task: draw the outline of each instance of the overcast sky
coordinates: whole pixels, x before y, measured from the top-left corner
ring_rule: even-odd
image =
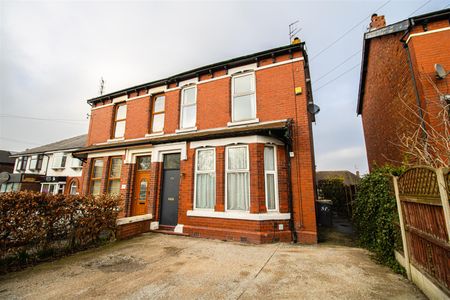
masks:
[[[361,119],[355,114],[359,79],[362,39],[372,13],[386,16],[388,24],[403,20],[412,14],[416,15],[448,7],[450,0],[412,1],[306,1],[284,2],[217,1],[201,2],[184,1],[174,2],[137,1],[0,1],[0,149],[22,150],[87,132],[89,107],[85,100],[98,95],[100,77],[105,78],[105,93],[151,81],[200,66],[288,44],[288,24],[297,20],[301,31],[298,36],[306,43],[310,59],[315,102],[321,107],[314,129],[317,170],[345,169],[367,172],[367,165]]]

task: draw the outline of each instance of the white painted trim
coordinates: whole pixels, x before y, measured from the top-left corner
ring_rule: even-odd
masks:
[[[416,33],[410,34],[406,41],[406,43],[409,43],[410,39],[413,37],[419,36],[426,35],[434,33],[439,32],[450,30],[450,26],[448,27],[446,27],[433,30],[430,30],[423,32]]]
[[[224,193],[225,197],[225,212],[249,213],[250,209],[251,201],[251,182],[250,163],[250,159],[249,148],[247,144],[243,144],[245,145],[239,145],[229,146],[225,148],[225,185],[224,183],[225,189]],[[248,209],[247,211],[233,210],[228,210],[227,207],[227,201],[228,203],[227,194],[227,184],[228,184],[227,180],[229,171],[228,168],[228,149],[233,148],[239,148],[241,147],[245,147],[247,151],[246,150],[247,158],[247,168],[245,169],[233,170],[229,172],[234,173],[247,173],[248,175],[248,189],[249,193],[248,200]]]
[[[240,72],[251,71],[253,71],[257,69],[258,68],[257,63],[252,63],[250,64],[249,64],[232,68],[231,67],[228,71],[229,74],[233,75]]]
[[[299,61],[303,61],[305,59],[302,57],[298,58],[296,58],[284,61],[278,62],[279,63],[274,63],[267,65],[259,67],[256,69],[254,70],[257,71],[262,70],[274,67]]]
[[[272,137],[263,136],[255,135],[250,136],[237,137],[218,139],[214,139],[198,141],[194,141],[190,143],[190,148],[193,149],[204,147],[211,147],[224,146],[238,144],[251,144],[258,143],[269,144],[280,145],[280,146],[284,145],[282,142]]]
[[[268,212],[278,212],[279,210],[279,193],[278,188],[279,184],[278,179],[277,156],[277,149],[276,145],[265,145],[265,147],[270,147],[274,149],[274,169],[273,171],[269,171],[265,169],[265,164],[264,167],[264,172],[265,192],[265,200],[266,208]],[[267,175],[269,174],[274,175],[275,203],[275,209],[269,209],[268,205],[268,201],[267,194],[268,196],[267,189]],[[264,160],[265,162],[265,158],[264,156]]]
[[[198,208],[196,207],[197,185],[197,175],[200,174],[209,174],[213,173],[214,180],[215,179],[216,179],[216,149],[214,148],[209,147],[207,148],[201,148],[196,150],[195,154],[194,165],[195,163],[194,172],[194,195],[193,206],[195,210],[202,209],[200,210],[205,210],[205,208]],[[207,171],[201,171],[197,170],[198,164],[198,160],[199,152],[203,151],[207,151],[212,149],[213,153],[213,170]],[[213,208],[206,209],[209,210],[213,210],[215,205],[216,199],[217,184],[216,180],[215,180],[214,191],[214,204]]]
[[[279,220],[290,220],[290,213],[268,213],[254,214],[246,212],[229,211],[225,212],[221,212],[205,210],[187,210],[187,216],[192,217],[202,217],[215,218],[230,219],[251,220],[256,221]]]
[[[177,129],[176,128],[175,133],[182,133],[193,132],[197,131],[197,127],[193,127],[191,128],[185,128]]]
[[[105,104],[97,107],[93,107],[92,106],[91,111],[94,110],[100,109],[103,108],[110,106],[114,106],[116,104],[114,103],[107,103],[109,104]]]
[[[244,121],[228,122],[227,125],[229,127],[238,126],[242,125],[251,124],[259,123],[259,118],[255,118],[257,119],[246,120]]]
[[[105,151],[101,152],[89,153],[87,157],[90,158],[98,158],[110,156],[118,156],[123,155],[125,154],[125,150],[117,150],[113,151]]]
[[[139,222],[143,221],[150,220],[153,218],[152,214],[147,214],[143,215],[136,216],[121,218],[116,220],[116,225],[118,225],[118,226],[127,224]]]
[[[158,230],[159,228],[159,222],[157,221],[153,222],[151,222],[150,225],[150,230]]]
[[[151,96],[155,94],[164,93],[166,91],[167,87],[167,85],[163,85],[161,86],[156,87],[152,88],[151,88],[148,90],[148,94]]]
[[[148,146],[144,148],[131,149],[127,149],[124,163],[135,164],[136,162],[136,158],[139,156],[143,156],[152,155],[153,150],[152,146],[148,147]]]
[[[183,229],[184,225],[182,224],[177,224],[175,228],[174,227],[174,232],[177,233],[183,234],[181,233],[183,233]]]
[[[185,160],[187,159],[186,146],[186,142],[177,142],[179,143],[159,144],[154,146],[152,152],[152,162],[163,162],[163,155],[165,154],[176,153],[180,153],[181,155],[181,160]]]
[[[138,100],[146,97],[150,97],[151,95],[152,94],[147,94],[149,93],[142,95],[130,98],[129,98],[126,100],[127,102],[135,100]]]
[[[206,79],[199,82],[196,84],[198,85],[211,82],[214,81],[223,79],[228,78],[232,77],[230,76],[232,75],[224,75],[216,77],[210,79]]]
[[[124,96],[120,96],[113,99],[112,103],[115,104],[119,103],[124,102],[128,99],[128,95],[122,95]]]
[[[153,137],[162,136],[164,135],[164,131],[160,132],[158,132],[147,134],[145,134],[145,137]]]
[[[183,88],[187,86],[188,85],[195,84],[199,81],[197,76],[193,78],[189,79],[182,81],[181,80],[178,84],[178,87]]]
[[[108,143],[115,143],[120,142],[125,140],[125,138],[123,137],[121,137],[119,138],[108,139],[107,142]]]

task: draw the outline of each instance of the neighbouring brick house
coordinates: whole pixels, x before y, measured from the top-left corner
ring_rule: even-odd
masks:
[[[110,193],[123,195],[119,235],[124,237],[150,230],[218,239],[255,242],[288,241],[297,240],[303,243],[317,243],[315,211],[315,172],[312,130],[313,115],[306,110],[313,105],[307,57],[303,42],[289,45],[209,65],[166,78],[97,97],[87,101],[92,107],[87,146],[73,154],[87,161],[83,167],[82,192],[91,194]]]
[[[425,132],[429,131],[431,127],[439,129],[442,122],[439,115],[439,100],[444,102],[450,100],[450,75],[443,79],[436,78],[435,64],[439,64],[450,70],[450,9],[438,11],[410,18],[391,25],[386,26],[384,16],[373,15],[369,31],[364,34],[363,54],[357,112],[362,118],[368,160],[370,169],[387,163],[394,164],[399,164],[406,158],[400,146],[399,137],[403,134],[410,134],[422,126]],[[443,93],[448,96],[440,97],[433,85]]]
[[[14,170],[12,173],[3,172],[0,177],[4,179],[0,184],[0,192],[17,191],[21,191],[25,190],[45,192],[55,194],[79,194],[80,182],[82,171],[82,161],[72,156],[72,152],[81,148],[86,144],[87,135],[81,135],[75,137],[66,139],[13,154],[11,158],[15,159]]]

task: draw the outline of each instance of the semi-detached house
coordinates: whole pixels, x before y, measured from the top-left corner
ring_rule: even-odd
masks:
[[[315,192],[312,126],[315,116],[307,111],[313,107],[307,56],[303,42],[289,45],[209,65],[166,78],[97,97],[87,101],[92,107],[87,146],[73,154],[87,162],[83,165],[82,192],[96,195],[102,193],[121,194],[123,198],[119,231],[119,236],[128,236],[150,230],[156,230],[192,236],[252,242],[293,241],[316,244]]]

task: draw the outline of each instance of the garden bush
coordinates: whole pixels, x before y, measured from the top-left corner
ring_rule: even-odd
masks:
[[[399,229],[396,223],[398,223],[398,216],[395,195],[393,190],[392,175],[398,176],[403,172],[403,168],[398,168],[387,166],[375,170],[363,177],[357,189],[357,193],[354,205],[353,217],[353,221],[356,228],[361,246],[366,248],[374,253],[377,260],[382,263],[391,267],[396,271],[400,272],[401,268],[395,260],[394,250],[398,243]]]
[[[57,255],[61,255],[83,249],[99,242],[104,237],[115,235],[116,222],[120,198],[107,195],[96,196],[60,195],[22,191],[22,192],[0,193],[0,267],[3,272],[20,265],[25,265]]]

